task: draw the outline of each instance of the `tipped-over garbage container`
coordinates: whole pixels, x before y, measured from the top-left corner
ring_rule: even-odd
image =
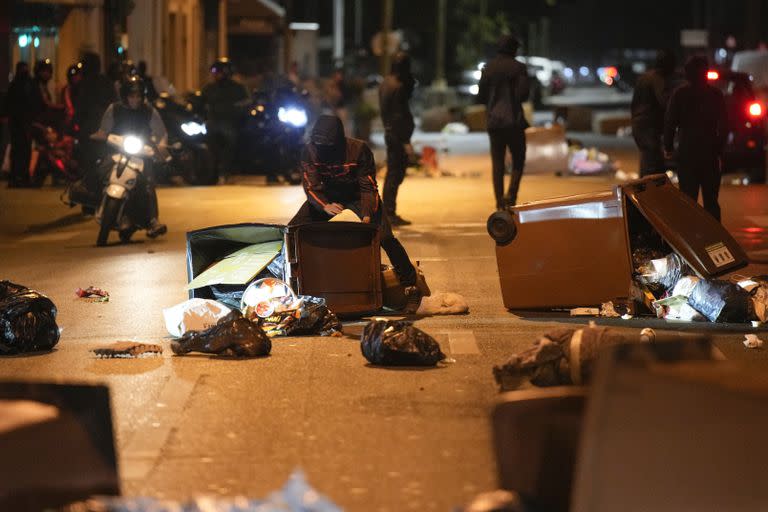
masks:
[[[376,226],[354,222],[332,222],[289,226],[265,224],[240,224],[211,227],[187,233],[187,267],[189,296],[219,300],[239,309],[240,298],[247,284],[266,272],[287,282],[297,294],[324,298],[329,309],[338,315],[352,316],[375,312],[382,307],[379,234]]]
[[[488,232],[497,243],[496,254],[504,306],[509,309],[549,309],[599,305],[605,302],[631,303],[633,296],[633,250],[646,249],[667,253],[676,252],[701,279],[717,277],[747,265],[747,256],[740,246],[721,224],[695,202],[678,190],[665,175],[655,175],[620,185],[609,191],[550,199],[523,204],[492,214],[488,221]]]

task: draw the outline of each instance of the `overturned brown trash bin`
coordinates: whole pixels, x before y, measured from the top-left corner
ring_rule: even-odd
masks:
[[[747,256],[741,247],[718,221],[674,186],[665,175],[655,175],[620,185],[609,191],[556,198],[523,204],[492,215],[488,222],[489,233],[497,241],[496,254],[503,300],[506,308],[521,310],[567,308],[581,306],[596,306],[608,301],[631,303],[633,283],[632,252],[640,247],[656,249],[666,253],[676,252],[701,278],[717,277],[747,265]]]
[[[191,281],[213,264],[250,245],[274,241],[283,241],[279,277],[285,280],[297,294],[324,298],[330,310],[341,316],[358,316],[378,311],[383,306],[380,275],[380,246],[378,229],[375,225],[352,222],[322,222],[287,227],[283,225],[250,223],[217,226],[187,232],[187,279]],[[206,286],[188,291],[190,299],[195,297],[222,300],[215,294],[223,292],[235,296],[237,304],[247,284],[215,287]]]

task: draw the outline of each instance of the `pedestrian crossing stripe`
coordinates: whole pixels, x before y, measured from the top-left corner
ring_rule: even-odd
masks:
[[[705,247],[705,249],[715,266],[719,268],[731,263],[735,262],[735,259],[728,248],[722,242]]]

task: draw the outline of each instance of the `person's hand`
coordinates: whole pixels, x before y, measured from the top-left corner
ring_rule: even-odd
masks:
[[[336,203],[328,203],[323,208],[326,213],[331,216],[339,215],[344,209],[343,205]]]
[[[362,223],[369,224],[371,220],[371,217],[369,216],[364,216],[362,219]]]

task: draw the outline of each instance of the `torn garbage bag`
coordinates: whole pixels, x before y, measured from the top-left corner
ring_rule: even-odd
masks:
[[[637,280],[642,284],[646,285],[653,292],[658,295],[669,290],[673,289],[675,285],[683,275],[692,273],[687,267],[681,257],[675,253],[672,253],[663,258],[651,260],[637,269]]]
[[[59,340],[60,332],[56,322],[57,308],[51,300],[38,292],[3,279],[0,283],[0,355],[7,355],[47,350],[51,350]]]
[[[325,299],[307,296],[300,296],[289,308],[278,311],[264,318],[255,317],[253,313],[249,314],[248,318],[258,323],[268,337],[285,336],[317,335],[322,336],[341,336],[343,328],[341,323],[335,314],[331,312],[325,304]]]
[[[748,292],[736,284],[721,280],[700,280],[693,288],[688,299],[690,305],[712,322],[723,322],[742,323],[750,321],[754,313],[751,298]]]
[[[219,302],[207,299],[194,298],[184,302],[163,310],[163,314],[166,328],[171,335],[175,337],[179,337],[191,331],[197,331],[206,329],[214,325],[222,318],[231,312],[231,309]]]
[[[413,326],[410,322],[375,319],[366,325],[361,338],[361,350],[365,358],[373,364],[387,366],[433,366],[446,358],[436,340],[421,330]]]
[[[257,357],[269,355],[271,348],[271,341],[259,326],[243,317],[239,311],[235,310],[222,319],[215,325],[203,331],[192,331],[171,343],[171,347],[174,354],[181,355],[194,352],[241,357]]]
[[[574,384],[581,385],[590,381],[596,356],[603,347],[627,342],[626,338],[614,330],[601,327],[591,327],[582,329],[573,329],[563,328],[554,330],[538,339],[531,348],[512,356],[508,362],[493,369],[494,377],[502,390],[514,389],[526,380],[537,386],[550,386]]]

